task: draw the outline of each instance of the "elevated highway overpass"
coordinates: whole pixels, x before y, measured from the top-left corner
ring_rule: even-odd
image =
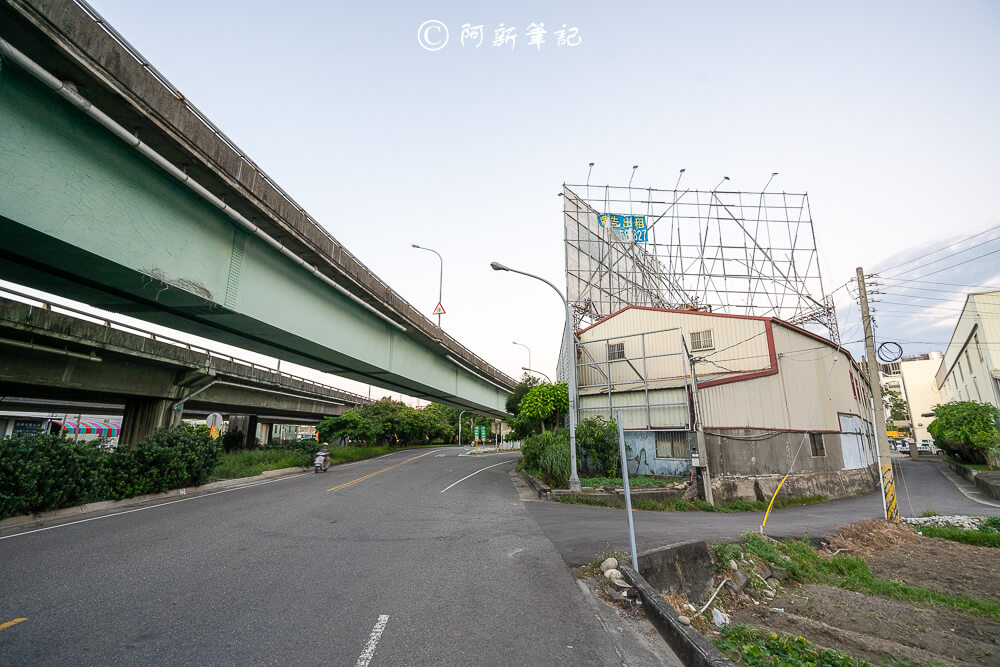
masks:
[[[0,197],[0,278],[394,391],[482,413],[503,416],[506,397],[516,383],[443,332],[367,269],[81,0],[0,0]]]
[[[71,312],[56,312],[47,302],[31,303],[4,297],[0,290],[0,409],[67,410],[74,406],[89,412],[97,404],[105,406],[104,413],[124,415],[120,443],[134,444],[157,428],[180,422],[181,417],[201,417],[212,412],[248,418],[247,434],[256,432],[255,423],[315,423],[327,416],[335,416],[371,400],[359,395],[165,337],[141,331],[113,321],[92,321]]]

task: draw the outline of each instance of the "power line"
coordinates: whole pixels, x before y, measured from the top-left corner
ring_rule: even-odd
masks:
[[[967,260],[953,264],[919,276],[916,278],[924,278],[968,263],[1000,252],[1000,248],[983,254]],[[905,279],[895,278],[898,280],[907,280]],[[889,277],[890,279],[895,277]]]
[[[876,274],[874,281],[876,284],[880,280],[891,280],[906,284],[911,283],[918,283],[938,285],[945,285],[963,287],[992,290],[1000,290],[1000,287],[996,286],[949,283],[937,281],[925,281],[907,278],[903,279],[892,277],[881,277]],[[899,287],[904,285],[895,285]],[[912,288],[915,289],[923,289],[921,288]]]
[[[905,261],[879,271],[891,271],[905,265],[924,260],[928,257],[985,234],[995,230],[1000,229],[1000,224],[978,233],[956,241],[949,245],[927,254]],[[955,252],[929,263],[932,264],[952,256],[963,253],[990,242],[1000,239],[1000,236]],[[906,273],[916,269],[909,269],[900,273]]]

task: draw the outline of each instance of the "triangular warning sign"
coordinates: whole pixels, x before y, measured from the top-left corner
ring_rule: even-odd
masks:
[[[435,315],[441,315],[446,314],[446,312],[441,303],[442,302],[438,302],[437,306],[434,309],[432,314]]]

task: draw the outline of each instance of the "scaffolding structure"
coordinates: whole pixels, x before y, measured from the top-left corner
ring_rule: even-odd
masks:
[[[639,188],[604,185],[565,185],[563,192],[567,297],[574,308],[577,330],[630,305],[774,317],[818,332],[840,342],[832,301],[824,294],[808,194]]]

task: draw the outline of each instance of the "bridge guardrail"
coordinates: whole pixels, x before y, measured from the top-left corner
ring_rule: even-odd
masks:
[[[22,302],[27,301],[36,303],[43,309],[67,315],[99,325],[146,337],[154,341],[167,343],[194,352],[250,367],[251,369],[267,371],[289,379],[336,392],[356,403],[369,403],[371,399],[337,387],[305,378],[283,371],[278,368],[234,356],[227,353],[140,328],[120,321],[86,312],[80,309],[49,301],[42,298],[0,286],[0,296],[9,295]]]

